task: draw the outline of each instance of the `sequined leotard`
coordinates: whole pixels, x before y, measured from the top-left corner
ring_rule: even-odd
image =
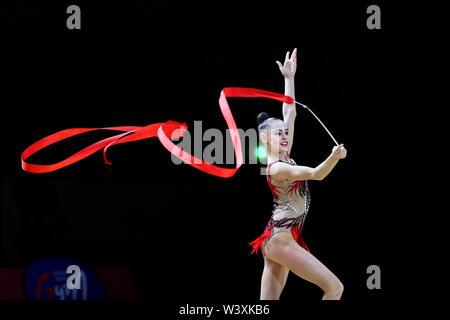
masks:
[[[291,232],[295,240],[304,248],[309,251],[302,238],[301,231],[309,208],[310,200],[310,195],[307,180],[300,180],[294,181],[286,179],[283,181],[271,180],[269,173],[269,169],[272,164],[281,160],[271,163],[267,166],[266,175],[269,186],[274,196],[274,204],[271,217],[263,233],[255,240],[249,243],[253,249],[252,254],[256,252],[261,248],[264,241],[271,238],[271,236],[280,232]],[[295,161],[288,156],[289,164],[296,165]]]

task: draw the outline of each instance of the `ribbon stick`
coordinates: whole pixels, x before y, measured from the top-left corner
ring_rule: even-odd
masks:
[[[228,178],[234,175],[243,163],[241,140],[232,114],[226,98],[231,97],[267,98],[290,104],[295,103],[291,97],[281,94],[252,88],[228,87],[221,91],[219,99],[219,105],[223,116],[228,126],[231,137],[236,158],[236,168],[227,168],[219,167],[201,160],[184,151],[174,144],[171,139],[182,137],[187,128],[187,124],[177,122],[170,120],[164,123],[155,123],[143,127],[137,126],[125,126],[98,128],[75,128],[63,130],[41,139],[25,149],[21,155],[22,170],[32,173],[45,173],[55,171],[77,162],[102,149],[105,163],[111,164],[106,157],[106,152],[108,148],[116,144],[123,143],[145,139],[157,136],[164,147],[170,152],[188,164],[206,173],[220,177]],[[31,164],[26,161],[30,156],[50,145],[79,134],[89,132],[96,130],[110,130],[123,132],[90,145],[67,158],[55,164],[45,165]]]
[[[330,136],[333,140],[335,142],[336,146],[339,146],[338,142],[336,140],[332,135],[330,132],[322,122],[314,113],[310,108],[303,104],[296,101],[293,101],[296,103],[302,106],[310,112],[319,122]]]

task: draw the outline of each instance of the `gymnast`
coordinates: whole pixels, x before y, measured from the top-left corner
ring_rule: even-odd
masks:
[[[343,292],[343,285],[337,277],[310,252],[303,239],[301,233],[310,203],[310,195],[308,187],[308,180],[323,180],[332,170],[339,160],[346,157],[347,151],[342,144],[333,147],[332,151],[328,158],[315,168],[297,165],[295,161],[289,155],[293,144],[294,124],[296,113],[295,103],[283,103],[282,110],[283,120],[270,116],[264,111],[257,116],[258,130],[261,140],[267,151],[267,164],[266,175],[268,183],[274,197],[274,204],[271,217],[264,231],[257,239],[250,243],[253,254],[261,248],[264,259],[264,267],[262,275],[260,296],[260,300],[278,300],[285,286],[290,270],[296,275],[320,287],[324,291],[322,300],[339,300]],[[297,49],[293,50],[291,57],[287,51],[284,64],[276,61],[285,81],[285,95],[295,100],[294,91],[294,77],[297,65]]]

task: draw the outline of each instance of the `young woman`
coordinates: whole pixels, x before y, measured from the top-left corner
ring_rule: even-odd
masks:
[[[264,269],[262,274],[260,300],[278,300],[285,285],[290,270],[298,276],[319,286],[324,291],[323,300],[339,300],[343,291],[343,285],[335,275],[316,258],[309,251],[301,236],[301,232],[309,206],[310,199],[307,180],[323,180],[331,171],[340,159],[345,158],[347,152],[342,144],[333,148],[329,157],[315,168],[296,165],[295,161],[289,156],[293,141],[296,112],[295,104],[288,105],[283,103],[283,120],[276,118],[271,118],[264,112],[258,115],[258,129],[261,141],[265,144],[268,159],[267,172],[267,180],[274,197],[274,206],[271,217],[263,234],[250,244],[253,248],[252,253],[257,252],[260,247],[264,258]],[[290,58],[288,51],[283,65],[277,60],[279,68],[285,79],[285,95],[290,96],[295,100],[294,89],[294,77],[297,65],[296,58],[298,49],[294,49]]]

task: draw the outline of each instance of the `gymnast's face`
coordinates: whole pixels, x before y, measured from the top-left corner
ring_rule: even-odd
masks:
[[[288,147],[288,136],[289,132],[288,128],[284,122],[278,119],[271,121],[269,127],[268,125],[267,132],[265,129],[261,134],[261,139],[267,146],[270,152],[276,152],[281,153],[287,151]]]

